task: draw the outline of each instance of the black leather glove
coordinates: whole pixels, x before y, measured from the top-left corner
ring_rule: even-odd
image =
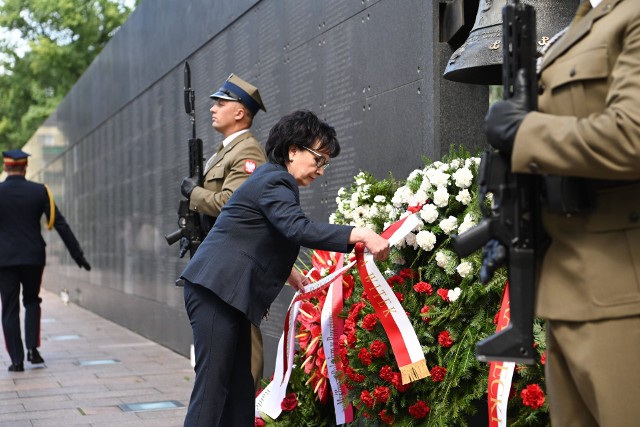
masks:
[[[529,99],[529,92],[525,77],[524,69],[520,69],[516,77],[513,97],[507,100],[499,101],[491,105],[485,118],[485,129],[488,139],[489,144],[500,151],[509,154],[512,152],[514,140],[518,129],[521,123],[529,111],[530,100]]]
[[[197,185],[197,181],[195,178],[191,177],[185,177],[182,182],[181,187],[181,191],[182,195],[188,199],[190,198],[190,195],[193,190]]]
[[[82,253],[73,258],[81,269],[82,267],[88,271],[92,270],[90,265]]]

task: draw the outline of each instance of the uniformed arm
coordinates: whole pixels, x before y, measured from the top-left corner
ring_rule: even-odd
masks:
[[[64,217],[56,205],[55,210],[55,216],[54,227],[60,236],[71,256],[75,261],[79,267],[84,268],[89,271],[91,267],[84,255],[80,245]],[[49,208],[47,206],[46,214],[48,220],[49,217]]]
[[[210,216],[217,217],[222,209],[233,193],[250,175],[245,169],[246,161],[251,159],[258,166],[266,162],[265,154],[259,145],[248,144],[243,150],[243,154],[233,163],[224,180],[221,191],[217,192],[211,191],[201,187],[195,187],[191,193],[190,198],[190,209]]]
[[[298,192],[295,180],[287,173],[283,173],[276,179],[267,183],[260,198],[259,205],[271,224],[282,234],[299,245],[307,248],[333,251],[350,252],[354,243],[363,242],[368,250],[379,260],[387,259],[389,252],[389,242],[368,228],[338,225],[316,222],[306,217],[299,204],[297,196]]]
[[[620,180],[640,180],[640,19],[636,17],[632,24],[626,28],[621,52],[609,74],[611,82],[603,111],[582,118],[533,112],[527,115],[517,133],[513,150],[512,165],[514,172],[565,175],[599,179]],[[590,101],[589,96],[592,83],[584,81],[574,83],[573,89],[581,89],[585,104]],[[606,67],[606,52],[603,48],[603,64],[598,61],[599,66]],[[573,97],[573,103],[579,103],[581,99]],[[583,108],[587,105],[575,105],[574,108]],[[596,93],[592,96],[605,96]]]

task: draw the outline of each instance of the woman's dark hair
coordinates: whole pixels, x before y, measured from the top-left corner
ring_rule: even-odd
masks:
[[[266,151],[269,161],[285,166],[288,161],[289,157],[288,151],[291,146],[313,148],[317,141],[320,141],[320,145],[314,149],[330,154],[328,155],[332,158],[338,156],[340,152],[340,146],[336,136],[335,129],[326,123],[320,120],[313,112],[306,110],[298,110],[284,116],[271,128],[266,145]]]

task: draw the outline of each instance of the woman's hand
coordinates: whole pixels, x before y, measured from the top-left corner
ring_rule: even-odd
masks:
[[[352,230],[350,237],[349,243],[354,244],[352,243],[362,242],[376,260],[382,261],[388,258],[390,251],[390,246],[388,241],[384,238],[380,236],[371,229],[357,227]]]
[[[306,277],[294,267],[293,267],[290,275],[287,281],[288,284],[298,291],[302,290],[304,286],[308,285],[311,281]]]

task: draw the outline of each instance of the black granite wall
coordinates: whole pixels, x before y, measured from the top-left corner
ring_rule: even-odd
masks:
[[[454,143],[474,148],[483,145],[482,120],[487,104],[487,88],[444,81],[441,76],[452,50],[447,44],[438,42],[439,3],[419,0],[144,0],[25,149],[36,154],[30,174],[52,186],[59,206],[76,233],[94,269],[88,273],[77,268],[55,234],[47,236],[49,245],[44,287],[55,292],[67,287],[74,302],[188,356],[192,340],[181,291],[173,282],[187,261],[177,259],[177,246],[168,247],[163,236],[175,229],[180,180],[188,172],[186,143],[192,128],[183,107],[183,62],[189,60],[196,97],[197,133],[205,141],[205,154],[209,155],[222,138],[210,128],[209,96],[232,71],[259,87],[268,111],[257,114],[253,132],[264,142],[271,126],[284,114],[298,108],[311,109],[336,127],[343,150],[319,182],[301,192],[303,206],[310,216],[326,221],[335,208],[336,190],[351,183],[353,175],[364,169],[383,179],[390,171],[400,179],[423,164],[423,155],[437,160]],[[283,316],[292,294],[287,288],[272,307],[270,319],[263,324],[266,354],[265,376],[273,372],[274,349],[282,330]]]

